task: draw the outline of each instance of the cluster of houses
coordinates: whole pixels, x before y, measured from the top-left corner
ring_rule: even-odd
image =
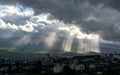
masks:
[[[17,59],[13,59],[15,58],[11,59],[6,57],[1,57],[0,60],[0,73],[1,75],[14,74],[18,73],[21,74],[38,73],[45,75],[43,74],[49,74],[54,75],[52,74],[63,75],[77,75],[81,74],[92,75],[104,75],[104,73],[109,73],[113,71],[115,71],[117,75],[119,75],[120,73],[120,59],[116,58],[111,54],[90,55],[74,56],[72,57],[68,56],[52,55],[47,54],[42,57],[36,58],[38,59],[34,59],[28,60],[27,58]]]

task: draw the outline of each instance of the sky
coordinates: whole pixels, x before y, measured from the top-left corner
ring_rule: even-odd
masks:
[[[71,52],[71,51],[80,53],[81,52],[86,52],[90,51],[97,52],[102,52],[101,47],[107,49],[108,53],[109,51],[108,49],[116,50],[120,50],[120,34],[119,36],[120,30],[120,4],[119,6],[120,1],[118,0],[0,0],[0,41],[1,47],[14,47],[20,49],[19,51],[28,52],[41,52],[39,51],[59,52],[63,51],[67,52]],[[113,47],[110,46],[112,45]]]

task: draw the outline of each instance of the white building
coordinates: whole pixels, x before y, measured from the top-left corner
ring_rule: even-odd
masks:
[[[85,70],[85,65],[81,64],[80,65],[76,65],[75,68],[76,71],[81,71],[81,72]]]
[[[59,73],[63,71],[63,65],[57,64],[56,64],[53,69],[54,74],[55,73]]]
[[[92,64],[89,65],[89,70],[95,70],[96,69],[96,65]]]

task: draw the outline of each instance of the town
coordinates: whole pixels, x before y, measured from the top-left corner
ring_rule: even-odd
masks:
[[[42,55],[37,58],[38,57],[32,57],[35,59],[29,59],[26,57],[16,58],[0,57],[0,75],[32,75],[114,75],[120,75],[120,59],[114,56],[116,55],[112,54],[104,54],[88,55],[82,55],[74,56],[58,55],[60,54],[56,55],[46,54],[40,54]]]

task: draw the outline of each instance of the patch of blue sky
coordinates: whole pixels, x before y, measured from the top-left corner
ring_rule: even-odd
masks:
[[[4,6],[0,6],[0,11],[8,10],[8,8]]]
[[[33,15],[34,13],[33,9],[31,8],[19,7],[18,12],[25,15]]]

